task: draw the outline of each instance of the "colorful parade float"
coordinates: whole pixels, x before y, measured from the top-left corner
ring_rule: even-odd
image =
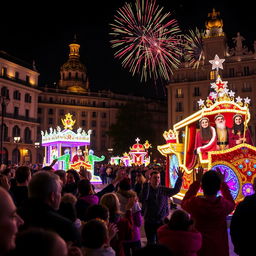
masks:
[[[56,162],[54,166],[54,170],[61,169],[66,171],[71,168],[79,171],[81,165],[92,173],[92,179],[91,181],[96,183],[101,181],[100,177],[94,174],[94,162],[104,161],[105,157],[103,156],[99,157],[95,156],[92,149],[88,150],[88,148],[90,145],[90,138],[91,130],[86,131],[79,127],[76,132],[73,131],[73,127],[76,121],[72,119],[72,115],[69,113],[65,115],[65,119],[61,119],[64,127],[63,131],[60,126],[55,127],[57,129],[49,128],[49,132],[47,131],[41,131],[42,139],[42,144],[45,148],[44,166],[48,166],[55,160]]]
[[[205,171],[218,168],[225,174],[225,179],[230,189],[232,195],[235,201],[239,202],[246,196],[254,193],[252,184],[253,180],[256,176],[256,147],[244,139],[249,132],[248,125],[250,118],[249,106],[250,102],[249,98],[242,99],[240,96],[236,97],[234,92],[228,89],[227,82],[222,80],[218,72],[219,68],[223,69],[222,64],[225,60],[220,58],[216,55],[214,60],[211,60],[212,68],[217,70],[217,78],[215,82],[210,84],[212,90],[206,100],[200,99],[198,102],[200,110],[177,123],[169,131],[165,131],[163,135],[167,143],[158,147],[159,152],[166,157],[166,181],[168,186],[174,186],[177,176],[175,169],[180,167],[185,171],[184,176],[184,180],[181,191],[175,198],[182,199],[195,177],[195,173],[198,167],[203,167]],[[229,131],[233,129],[234,118],[238,116],[242,118],[244,126],[243,133],[238,135],[242,138],[242,143],[232,146],[227,146],[223,148],[217,146],[213,147],[208,147],[208,153],[196,149],[196,139],[200,121],[204,119],[208,121],[211,127],[215,127],[215,123],[216,117],[222,117],[226,122],[226,126]]]
[[[110,164],[117,165],[131,166],[136,165],[134,166],[139,166],[143,165],[146,166],[150,164],[150,157],[148,151],[148,150],[151,146],[151,145],[147,139],[144,144],[140,144],[140,139],[138,138],[135,139],[136,143],[131,146],[130,149],[129,153],[125,152],[122,157],[117,156],[113,157],[111,157],[110,162]]]

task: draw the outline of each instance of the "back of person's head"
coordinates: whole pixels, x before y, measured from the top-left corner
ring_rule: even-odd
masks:
[[[53,192],[57,193],[58,188],[59,178],[60,177],[51,172],[39,171],[34,174],[31,179],[28,186],[29,193],[29,197],[32,198],[36,198],[44,201],[44,200],[48,199],[49,195]]]
[[[18,184],[23,183],[29,180],[31,176],[31,172],[29,168],[30,167],[25,166],[21,166],[17,168],[15,172],[15,178]]]
[[[121,180],[119,184],[119,189],[126,191],[130,190],[131,188],[131,179],[129,178],[125,178]]]
[[[95,204],[97,205],[91,205],[87,208],[86,213],[86,220],[88,221],[94,219],[101,219],[107,222],[108,222],[109,218],[109,211],[107,207],[103,205],[99,205]]]
[[[190,218],[189,214],[182,210],[180,210],[178,209],[173,212],[170,218],[170,220],[168,224],[168,228],[172,230],[178,230],[187,231],[189,228],[193,223],[193,222]]]
[[[60,169],[58,170],[57,170],[53,173],[57,175],[62,179],[64,179],[66,176],[66,171]]]
[[[173,255],[166,246],[158,244],[152,244],[141,248],[139,248],[134,252],[133,256],[147,256],[151,255],[168,256],[173,256]]]
[[[61,201],[58,212],[59,214],[68,219],[72,222],[75,222],[77,218],[77,214],[76,210],[75,205],[71,204],[73,203]]]
[[[106,224],[103,221],[99,220],[93,219],[84,224],[84,225],[82,228],[81,234],[82,240],[82,246],[88,248],[95,249],[100,248],[107,242],[108,238],[108,232]]]
[[[53,171],[54,170],[52,166],[45,166],[41,168],[41,171]]]
[[[79,181],[78,184],[78,191],[81,196],[85,196],[91,194],[93,190],[92,191],[92,187],[90,181],[91,180],[83,179]]]
[[[80,179],[80,177],[77,171],[73,169],[69,169],[67,172],[67,176],[68,174],[72,174],[74,178],[76,184],[77,183],[78,183]]]
[[[18,256],[22,255],[31,256],[37,255],[38,256],[43,256],[50,255],[48,256],[63,255],[63,256],[67,255],[67,247],[65,241],[57,234],[51,231],[47,231],[43,229],[37,228],[33,228],[26,230],[19,233],[16,238],[16,247],[11,255]]]
[[[103,195],[100,200],[100,204],[106,206],[108,209],[110,213],[110,215],[121,212],[120,211],[120,205],[119,200],[116,194],[114,193],[107,193]]]
[[[209,196],[216,195],[220,189],[221,184],[221,180],[218,173],[216,171],[210,170],[206,172],[205,172],[202,177],[202,187],[204,194]]]

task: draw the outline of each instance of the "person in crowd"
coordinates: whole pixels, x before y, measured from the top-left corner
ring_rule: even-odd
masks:
[[[240,144],[242,143],[246,143],[252,145],[253,145],[253,143],[250,131],[249,129],[246,129],[244,124],[243,117],[241,114],[235,114],[233,117],[233,125],[232,129],[229,129],[229,146],[230,148]]]
[[[124,172],[120,169],[117,173],[116,178],[109,184],[104,188],[96,193],[95,192],[90,181],[85,179],[80,180],[78,183],[78,199],[76,205],[77,215],[80,220],[85,221],[86,217],[86,211],[89,206],[94,204],[98,204],[100,199],[105,193],[109,193],[114,191],[119,182],[124,178]]]
[[[22,203],[28,199],[28,186],[29,182],[31,179],[31,172],[28,166],[21,166],[16,169],[15,174],[16,186],[11,187],[10,189],[10,193],[12,197],[17,208],[19,208],[22,204]]]
[[[73,193],[76,197],[78,193],[78,189],[77,186],[80,179],[80,177],[77,171],[73,169],[69,169],[66,173],[67,173],[67,181],[64,187],[63,188],[63,193]]]
[[[101,164],[100,168],[99,169],[99,175],[102,181],[102,184],[106,184],[107,183],[106,176],[106,168],[104,164]]]
[[[117,225],[118,231],[117,236],[111,241],[111,245],[116,252],[117,256],[124,256],[124,251],[123,242],[132,240],[133,223],[132,218],[131,210],[134,205],[135,201],[134,198],[130,198],[125,208],[125,213],[120,212],[120,203],[118,198],[116,194],[114,193],[107,193],[102,196],[100,200],[100,204],[105,206],[108,208],[109,212],[109,222]]]
[[[137,194],[131,188],[131,179],[129,178],[125,178],[121,181],[120,181],[118,190],[116,193],[118,197],[120,204],[120,211],[124,213],[125,213],[126,209],[126,207],[130,199],[130,198],[134,198],[135,203],[131,209],[133,224],[133,232],[132,239],[129,241],[124,241],[123,245],[124,247],[125,256],[130,256],[136,249],[141,247],[141,239],[140,228],[142,224],[141,208],[137,199]]]
[[[224,115],[220,114],[218,114],[214,117],[216,128],[215,126],[217,137],[217,150],[224,150],[228,148],[229,148],[228,127],[227,129],[226,122]]]
[[[195,223],[195,227],[202,235],[203,243],[198,255],[216,256],[214,255],[223,256],[229,256],[229,249],[226,217],[234,210],[235,204],[230,192],[228,186],[224,181],[224,176],[219,169],[217,171],[211,170],[203,173],[203,168],[199,168],[196,174],[196,180],[190,186],[181,203],[181,207],[190,214]],[[204,196],[196,196],[201,186],[202,188]],[[223,196],[217,196],[220,189]]]
[[[84,166],[80,166],[79,175],[80,175],[80,179],[86,179],[91,181],[92,177],[92,173],[85,168]]]
[[[60,214],[68,219],[73,223],[76,228],[80,229],[81,227],[81,220],[77,217],[77,213],[75,205],[76,205],[77,199],[72,193],[66,193],[66,194],[62,196],[60,206],[58,212]]]
[[[173,212],[168,223],[160,227],[157,232],[158,234],[159,244],[165,245],[172,253],[175,256],[197,256],[197,254],[202,245],[202,237],[200,232],[196,231],[193,225],[193,221],[190,217],[189,214],[182,210],[178,209]]]
[[[67,181],[67,178],[66,171],[59,169],[60,170],[56,170],[54,173],[59,176],[60,179],[62,183],[62,188],[66,185]]]
[[[82,247],[84,251],[86,256],[115,256],[116,254],[112,247],[111,248],[110,243],[109,232],[106,224],[104,221],[97,219],[93,219],[84,224],[81,234],[82,238]]]
[[[196,134],[195,146],[196,152],[197,154],[202,153],[202,158],[204,159],[208,159],[208,152],[211,151],[215,151],[217,148],[217,138],[216,131],[214,127],[210,126],[209,119],[206,117],[204,117],[199,120],[200,129]]]
[[[23,221],[16,211],[16,207],[10,195],[4,188],[0,187],[0,255],[2,256],[7,255],[7,253],[11,250],[15,248],[16,244],[15,242],[16,236],[18,232],[19,227],[23,224]]]
[[[16,242],[16,246],[14,250],[10,254],[10,256],[24,256],[22,255],[31,256],[47,256],[45,255],[52,256],[60,255],[63,256],[68,256],[68,250],[66,242],[56,233],[54,232],[38,228],[32,228],[21,232],[17,235]]]
[[[22,229],[26,229],[30,227],[39,227],[51,230],[58,233],[65,241],[73,242],[74,244],[79,245],[81,241],[79,231],[75,227],[71,221],[57,213],[60,205],[61,199],[61,189],[62,189],[60,180],[58,176],[51,172],[39,171],[33,175],[30,182],[28,187],[29,193],[29,199],[19,208],[19,212],[24,221],[24,226],[23,224]]]
[[[177,171],[178,178],[176,182],[174,188],[170,188],[160,185],[160,174],[157,170],[150,173],[149,183],[144,184],[142,191],[140,195],[140,201],[142,204],[142,211],[144,218],[144,227],[147,239],[147,244],[153,244],[157,242],[157,229],[163,224],[164,220],[169,214],[169,208],[168,201],[170,197],[176,195],[180,190],[182,185],[182,181],[183,173],[180,168]]]
[[[251,234],[253,230],[256,230],[256,222],[255,218],[256,214],[256,178],[254,178],[253,183],[254,194],[245,197],[237,206],[232,216],[230,227],[230,234],[232,242],[234,246],[234,252],[240,256],[254,255],[255,253],[254,238]]]
[[[146,181],[146,179],[142,173],[143,172],[137,172],[135,180],[134,189],[134,190],[137,194],[139,196],[141,192],[143,185]]]

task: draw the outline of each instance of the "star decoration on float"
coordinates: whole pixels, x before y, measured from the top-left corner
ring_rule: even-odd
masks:
[[[204,105],[204,100],[200,99],[201,100],[197,101],[199,105],[200,106]]]
[[[229,95],[230,97],[234,97],[235,95],[235,91],[234,93],[231,89],[231,91],[229,91]]]
[[[250,104],[251,99],[247,97],[245,98],[244,99],[244,103],[246,104]]]
[[[221,92],[225,89],[227,88],[227,83],[229,82],[225,81],[221,81],[223,80],[219,77],[221,76],[218,76],[215,83],[211,83],[211,88],[215,89],[216,92]]]
[[[242,99],[239,95],[236,99],[237,104],[238,103],[241,103],[242,101]]]
[[[209,61],[212,65],[212,70],[216,69],[218,72],[219,68],[222,69],[223,69],[223,65],[222,65],[225,60],[226,59],[220,59],[218,55],[216,54],[214,59],[213,60],[209,60]]]

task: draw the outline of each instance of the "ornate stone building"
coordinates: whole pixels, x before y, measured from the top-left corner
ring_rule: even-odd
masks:
[[[208,61],[214,59],[216,53],[221,59],[225,59],[223,66],[223,70],[219,70],[222,80],[228,81],[228,88],[235,92],[243,98],[249,97],[251,100],[250,108],[251,118],[249,126],[255,138],[256,129],[255,108],[254,108],[256,92],[256,45],[254,42],[254,49],[250,51],[244,45],[244,39],[239,33],[232,39],[234,43],[234,47],[232,48],[228,46],[228,40],[223,30],[223,22],[219,13],[213,10],[213,12],[208,14],[208,18],[205,24],[206,28],[202,40],[202,56],[199,67],[196,69],[190,67],[188,62],[184,62],[180,68],[176,70],[170,82],[167,86],[168,94],[168,128],[172,127],[175,123],[183,119],[194,112],[198,111],[198,100],[208,97],[210,90],[210,83],[214,82],[216,78],[216,71],[212,71],[210,62]]]
[[[145,98],[141,97],[125,95],[114,93],[108,90],[96,92],[92,92],[89,87],[88,75],[85,66],[80,60],[79,50],[80,45],[75,41],[69,45],[70,52],[68,61],[61,66],[60,71],[60,79],[57,85],[56,89],[50,88],[45,88],[39,97],[38,104],[38,116],[40,124],[38,131],[38,138],[40,138],[40,129],[47,130],[50,127],[55,127],[60,124],[61,118],[64,118],[66,113],[71,113],[76,121],[76,128],[81,127],[86,130],[92,129],[91,142],[91,148],[95,150],[95,154],[108,154],[108,149],[112,149],[112,142],[106,133],[111,125],[115,123],[118,110],[128,102],[135,102],[145,103],[148,112],[152,114],[153,118],[152,122],[155,130],[155,134],[159,134],[159,142],[162,138],[162,134],[167,128],[167,102],[165,101]]]
[[[39,124],[37,121],[38,97],[41,92],[38,88],[38,78],[39,74],[33,65],[27,63],[9,55],[6,52],[0,51],[0,88],[1,110],[1,124],[2,134],[1,138],[3,157],[3,161],[5,164],[8,160],[14,163],[22,163],[29,162],[32,160],[36,161],[37,155],[34,143],[37,142],[37,129],[39,128]]]

